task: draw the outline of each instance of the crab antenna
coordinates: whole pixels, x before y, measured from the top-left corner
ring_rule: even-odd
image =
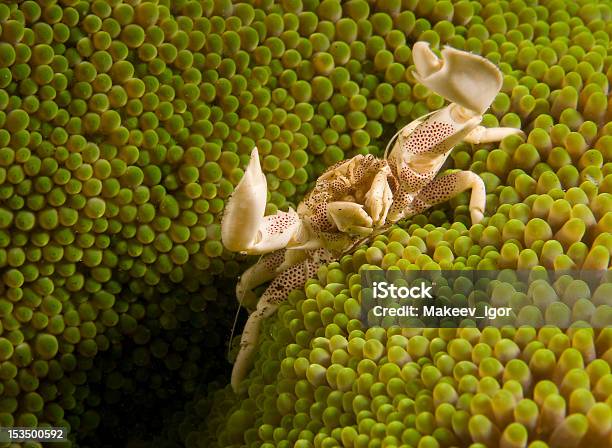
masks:
[[[228,343],[228,349],[227,354],[228,360],[230,359],[232,348],[232,342],[234,335],[237,323],[238,316],[242,306],[242,296],[241,298],[240,296],[238,305],[233,322],[233,323]]]

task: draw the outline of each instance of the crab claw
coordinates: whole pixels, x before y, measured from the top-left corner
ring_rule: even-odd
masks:
[[[251,154],[251,159],[243,177],[237,186],[228,203],[221,224],[221,230],[222,242],[228,250],[250,254],[263,254],[284,248],[299,234],[301,227],[301,222],[297,213],[291,207],[288,212],[280,211],[273,215],[264,216],[267,198],[267,185],[266,178],[261,169],[257,148],[254,148]]]
[[[327,209],[328,215],[331,221],[335,223],[339,231],[361,235],[369,235],[373,230],[373,220],[363,208],[363,205],[351,202],[343,201],[335,201],[328,204]]]
[[[263,222],[267,197],[267,182],[260,165],[258,151],[256,147],[251,152],[250,161],[244,175],[236,187],[226,206],[221,225],[221,234],[223,243],[227,249],[238,252],[247,250],[253,245],[257,238],[259,230]]]
[[[431,90],[450,101],[481,115],[488,109],[502,86],[503,76],[499,69],[491,62],[481,56],[449,47],[445,47],[442,51],[442,59],[438,58],[426,42],[416,42],[413,47],[412,53],[416,69],[414,75],[417,80]]]
[[[376,174],[376,175],[370,189],[365,196],[365,207],[372,219],[374,228],[384,224],[386,220],[388,212],[392,204],[393,195],[387,180],[388,172],[391,169],[383,170]]]

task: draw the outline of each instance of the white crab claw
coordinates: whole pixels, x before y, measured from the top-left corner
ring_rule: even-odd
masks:
[[[445,47],[442,51],[442,59],[439,59],[426,42],[416,42],[413,47],[412,52],[416,70],[414,77],[423,85],[448,100],[477,113],[482,114],[488,109],[502,86],[503,78],[501,71],[491,62],[481,56],[449,47]]]
[[[221,231],[222,241],[226,248],[232,251],[246,251],[253,245],[257,238],[259,230],[263,222],[267,197],[267,182],[260,165],[258,151],[256,147],[251,152],[250,161],[242,179],[236,187],[226,206],[221,225]]]

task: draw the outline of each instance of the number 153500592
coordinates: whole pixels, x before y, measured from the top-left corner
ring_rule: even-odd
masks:
[[[26,442],[30,441],[35,442],[58,442],[67,441],[68,428],[60,427],[44,427],[40,428],[22,427],[0,427],[0,443],[11,443]]]

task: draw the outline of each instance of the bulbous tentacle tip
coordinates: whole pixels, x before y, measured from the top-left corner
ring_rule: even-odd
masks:
[[[413,58],[416,69],[414,76],[416,80],[444,98],[479,114],[483,114],[489,107],[501,88],[503,81],[503,75],[497,66],[482,56],[448,47],[442,49],[442,59],[438,58],[426,42],[416,42],[413,47]]]

